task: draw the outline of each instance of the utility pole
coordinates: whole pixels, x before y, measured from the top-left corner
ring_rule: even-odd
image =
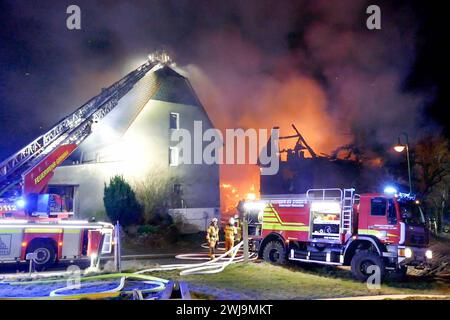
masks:
[[[409,194],[412,194],[412,189],[411,172],[410,159],[409,148],[409,144],[407,141],[406,146],[407,162],[408,166],[408,170],[409,188]],[[408,137],[406,140],[408,141]]]
[[[244,259],[244,263],[247,263],[249,259],[249,254],[248,235],[248,224],[247,217],[246,213],[244,213],[243,222],[243,238],[244,244],[243,242]]]
[[[120,233],[120,225],[118,221],[117,220],[114,230],[114,263],[116,271],[120,273],[121,271],[121,252]]]
[[[398,136],[398,143],[394,148],[395,151],[400,153],[404,151],[406,149],[407,162],[408,168],[409,192],[409,194],[412,194],[412,188],[411,169],[410,161],[409,146],[409,141],[407,133],[403,132]],[[404,135],[406,141],[405,142],[407,143],[403,144],[401,143],[401,139],[399,138]]]

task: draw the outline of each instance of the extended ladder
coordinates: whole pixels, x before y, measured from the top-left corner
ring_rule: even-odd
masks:
[[[155,55],[149,58],[146,62],[109,87],[105,89],[98,95],[94,97],[71,114],[63,119],[47,132],[39,137],[23,148],[5,160],[0,165],[0,195],[6,191],[17,186],[21,183],[23,174],[41,161],[50,153],[62,145],[73,143],[78,145],[91,134],[92,124],[97,122],[108,114],[117,105],[119,100],[132,89],[135,84],[151,70],[158,65],[171,62],[163,57]]]
[[[344,189],[343,193],[342,204],[341,226],[342,230],[341,233],[347,234],[351,234],[352,232],[352,217],[353,213],[354,197],[355,188],[351,188],[349,189]]]

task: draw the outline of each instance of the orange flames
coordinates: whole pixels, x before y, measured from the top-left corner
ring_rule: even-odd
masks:
[[[275,61],[267,57],[261,56],[260,52],[247,43],[241,41],[239,36],[223,35],[208,38],[211,43],[219,42],[216,46],[210,45],[207,59],[202,60],[202,68],[192,64],[186,67],[191,82],[215,127],[221,130],[237,128],[271,129],[276,126],[280,127],[280,136],[295,134],[290,125],[295,125],[316,153],[329,153],[339,146],[349,143],[351,138],[344,126],[337,123],[338,116],[333,114],[326,94],[318,82],[296,70],[290,57],[283,57]],[[259,168],[255,165],[221,165],[221,184],[234,186],[240,197],[230,197],[228,188],[221,188],[222,208],[224,212],[236,206],[238,198],[244,197],[244,193],[249,193],[252,187],[259,193]],[[280,141],[280,150],[295,145],[296,139]],[[216,48],[222,48],[220,40],[225,37],[228,50],[223,51]],[[270,65],[270,72],[266,70]]]
[[[226,99],[211,98],[211,90],[202,100],[202,89],[200,85],[197,90],[208,113],[216,127],[222,130],[229,128],[253,128],[258,129],[262,128],[270,130],[274,126],[280,126],[280,135],[283,136],[295,134],[291,127],[292,122],[296,125],[304,137],[317,154],[331,152],[339,146],[348,143],[349,138],[342,135],[340,130],[334,119],[327,112],[327,101],[321,89],[313,80],[298,77],[282,82],[265,83],[258,92],[250,93],[256,100],[244,100],[239,110],[226,104]],[[239,200],[245,198],[245,193],[249,193],[252,188],[258,193],[259,189],[259,168],[255,165],[221,165],[221,202],[222,212],[234,212]],[[280,150],[294,146],[296,139],[280,140]],[[220,96],[221,92],[216,90],[216,95]],[[229,188],[223,187],[228,185],[234,186]],[[235,194],[229,190],[236,190]]]

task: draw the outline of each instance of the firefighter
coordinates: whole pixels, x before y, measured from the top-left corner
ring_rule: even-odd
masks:
[[[218,219],[214,217],[211,221],[210,225],[207,230],[207,233],[206,238],[208,242],[209,250],[209,257],[212,259],[216,258],[215,257],[215,249],[217,244],[219,240],[219,234]]]
[[[233,217],[232,216],[229,220],[229,223],[226,225],[225,230],[225,250],[226,252],[230,250],[230,249],[234,247],[234,243],[235,237],[237,233],[237,229],[235,226],[235,221]],[[228,255],[231,256],[231,254]]]

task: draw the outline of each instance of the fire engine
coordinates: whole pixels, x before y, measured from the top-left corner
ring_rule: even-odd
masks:
[[[311,189],[301,195],[265,195],[261,200],[245,203],[244,208],[247,215],[258,216],[257,231],[250,241],[250,248],[258,253],[260,257],[272,263],[284,264],[287,260],[300,262],[339,266],[350,266],[354,277],[364,282],[374,271],[378,266],[381,278],[388,272],[398,276],[405,276],[408,266],[425,267],[432,258],[432,251],[428,249],[428,231],[425,225],[424,215],[419,202],[413,195],[401,193],[378,193],[356,194],[354,188],[336,189]]]
[[[86,257],[97,260],[102,253],[110,253],[113,245],[113,225],[109,223],[72,220],[74,213],[68,210],[67,199],[57,194],[47,193],[49,182],[56,167],[64,162],[92,132],[92,127],[114,109],[120,99],[146,74],[159,68],[168,61],[165,53],[153,55],[143,64],[87,102],[71,114],[63,119],[47,132],[36,139],[0,164],[0,262],[20,262],[32,257],[36,269],[41,270],[63,259],[73,260]]]

